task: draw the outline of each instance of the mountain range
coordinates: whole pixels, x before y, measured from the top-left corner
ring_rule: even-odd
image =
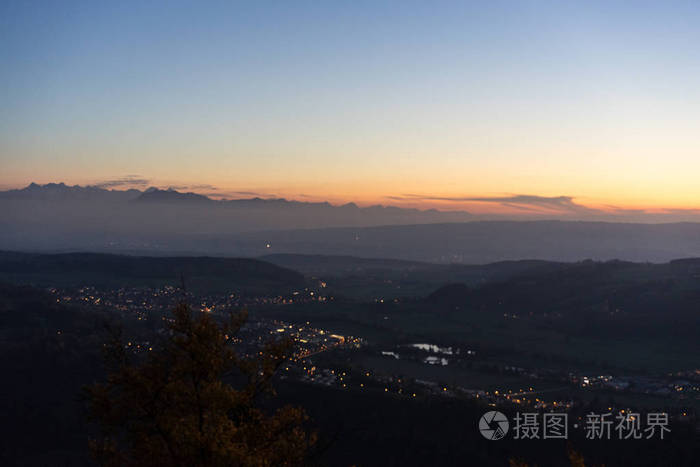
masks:
[[[179,191],[172,188],[162,189],[151,187],[144,190],[132,189],[124,190],[108,189],[97,186],[70,186],[63,183],[50,183],[42,185],[31,182],[26,188],[0,191],[0,200],[80,201],[129,201],[141,203],[179,203],[192,202],[221,207],[256,207],[267,206],[297,208],[323,208],[331,210],[341,210],[345,213],[356,211],[362,213],[390,213],[417,216],[416,221],[423,215],[426,221],[464,221],[472,218],[471,214],[465,211],[439,211],[435,209],[422,210],[409,208],[401,208],[393,206],[375,205],[363,208],[359,207],[353,202],[335,206],[327,202],[307,202],[277,198],[264,198],[256,197],[236,199],[213,199],[205,195],[196,193]],[[390,218],[388,223],[393,223]]]
[[[391,206],[359,207],[353,203],[336,206],[326,202],[304,202],[276,198],[270,199],[254,198],[227,200],[216,200],[201,194],[154,188],[143,190],[111,190],[94,186],[69,186],[62,183],[39,185],[33,183],[25,188],[0,192],[0,249],[18,251],[81,251],[160,255],[207,255],[255,257],[272,254],[348,255],[369,258],[386,258],[443,263],[481,264],[506,260],[537,259],[556,261],[578,261],[586,259],[665,262],[677,258],[700,256],[700,223],[669,223],[651,224],[549,220],[539,221],[484,221],[467,212],[408,209]]]

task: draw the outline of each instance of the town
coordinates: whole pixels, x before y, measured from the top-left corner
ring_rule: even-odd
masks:
[[[493,407],[513,406],[545,411],[568,411],[587,406],[594,397],[610,400],[609,410],[636,410],[627,400],[636,395],[650,398],[664,404],[672,417],[688,421],[696,420],[700,393],[700,369],[652,376],[644,375],[598,375],[576,371],[566,371],[550,368],[526,368],[483,360],[475,349],[426,343],[398,344],[389,348],[360,336],[343,335],[338,330],[315,327],[311,321],[293,322],[264,318],[253,314],[232,342],[243,357],[252,358],[259,354],[267,343],[283,337],[293,340],[294,347],[279,377],[283,380],[292,380],[339,390],[370,391],[383,394],[388,397],[415,398],[437,397],[479,400]],[[284,296],[245,296],[234,293],[197,295],[173,286],[157,288],[121,288],[113,290],[85,286],[71,289],[49,288],[57,302],[105,309],[140,321],[155,317],[167,320],[167,313],[178,301],[185,300],[193,304],[196,310],[222,317],[243,309],[282,307],[293,304],[330,303],[334,299],[307,288]],[[427,367],[466,368],[502,376],[492,380],[505,380],[501,385],[492,382],[479,386],[479,378],[475,378],[474,384],[457,383],[448,376],[431,379],[408,372],[396,373],[389,371],[390,365],[365,365],[368,354],[374,362],[382,359],[387,363],[399,361]],[[132,353],[152,351],[151,341],[132,340],[126,343]]]

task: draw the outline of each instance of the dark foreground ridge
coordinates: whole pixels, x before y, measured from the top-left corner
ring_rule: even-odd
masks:
[[[224,292],[234,290],[253,293],[286,291],[304,285],[305,279],[301,274],[286,268],[255,259],[245,258],[183,257],[150,257],[87,253],[41,254],[9,252],[0,252],[0,279],[9,282],[34,284],[40,286],[112,286],[116,287],[131,286],[141,286],[154,287],[178,284],[184,279],[187,287],[206,292]]]

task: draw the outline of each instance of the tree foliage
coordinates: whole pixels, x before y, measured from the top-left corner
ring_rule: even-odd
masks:
[[[87,389],[89,416],[99,425],[101,435],[91,441],[91,449],[99,463],[108,466],[241,466],[301,465],[317,438],[304,427],[307,417],[302,409],[289,406],[267,411],[260,408],[259,395],[274,393],[269,382],[290,350],[290,341],[269,343],[256,359],[241,358],[232,347],[233,338],[246,320],[246,313],[234,314],[225,324],[219,324],[208,314],[193,313],[183,302],[174,309],[162,344],[138,362],[133,362],[119,336],[115,335],[106,346],[106,362],[109,372],[106,382],[93,385]],[[227,382],[233,374],[243,375],[243,382],[235,388]]]
[[[567,456],[571,467],[586,467],[585,464],[583,455],[575,450],[571,444],[567,444]],[[529,464],[523,460],[511,458],[509,461],[509,467],[529,467]],[[537,467],[537,464],[534,464],[533,467]],[[605,467],[603,464],[599,467]]]

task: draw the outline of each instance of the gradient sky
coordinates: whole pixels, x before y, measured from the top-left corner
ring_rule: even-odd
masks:
[[[175,186],[226,197],[241,197],[241,192],[312,200],[349,201],[472,210],[508,209],[508,200],[540,208],[540,197],[594,207],[614,206],[629,209],[700,208],[700,1],[369,2],[133,2],[3,1],[0,6],[0,188],[20,187],[32,181],[118,186]]]

